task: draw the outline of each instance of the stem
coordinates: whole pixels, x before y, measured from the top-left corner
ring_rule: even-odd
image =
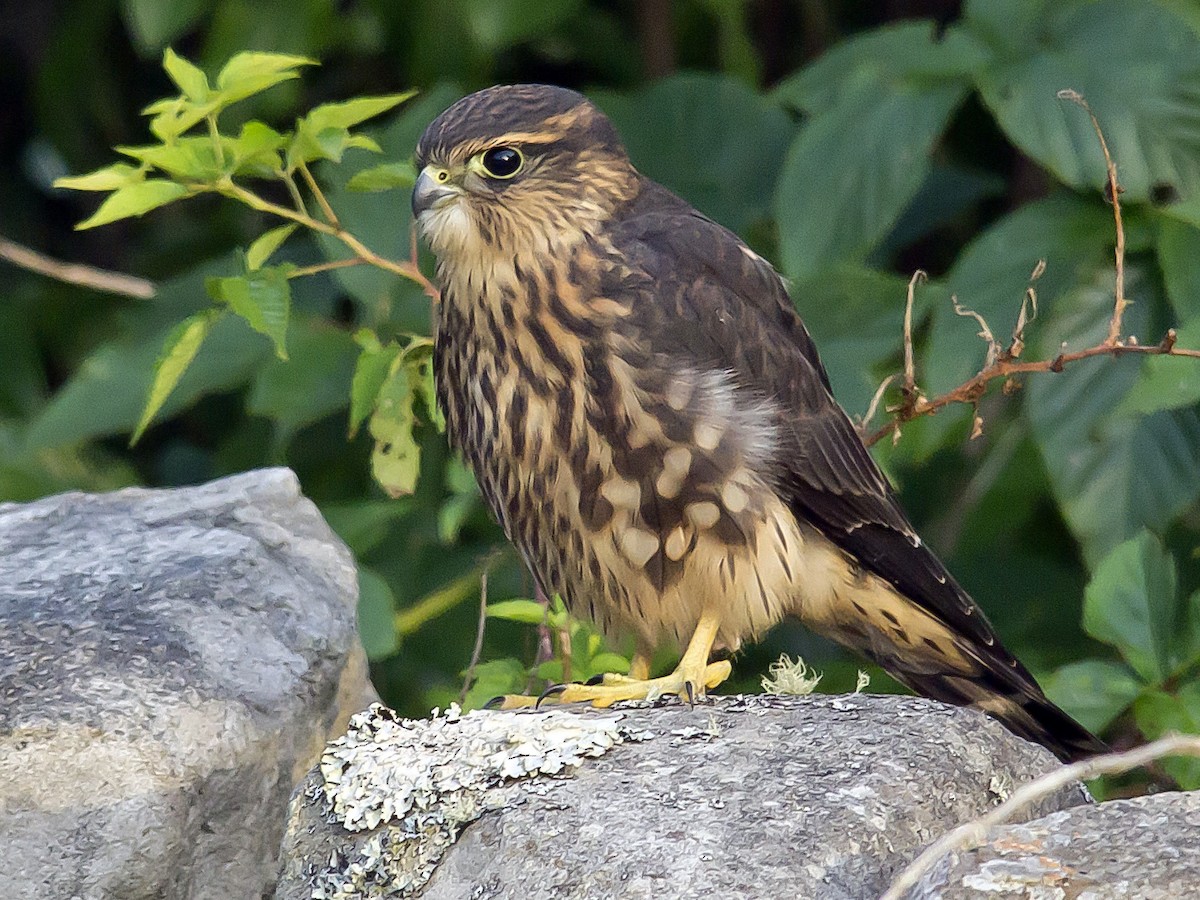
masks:
[[[408,636],[469,597],[473,592],[480,576],[478,571],[471,571],[421,599],[412,606],[397,612],[394,618],[395,632],[402,637]]]
[[[364,262],[417,283],[431,297],[437,296],[437,289],[423,274],[414,261],[397,262],[381,256],[369,249],[355,236],[340,226],[316,219],[306,213],[299,212],[269,201],[229,179],[225,179],[214,187],[207,185],[196,186],[202,189],[214,189],[225,196],[238,200],[254,209],[303,225],[311,230],[337,238]]]
[[[62,262],[0,236],[0,258],[16,266],[62,282],[137,299],[152,299],[155,295],[156,289],[154,283],[148,280],[121,273],[112,272],[81,264]]]
[[[214,147],[214,153],[218,168],[223,169],[225,164],[224,152],[217,123],[216,115],[210,114],[206,118],[209,134],[212,140]]]
[[[281,170],[276,173],[279,178],[283,181],[287,188],[297,211],[308,216],[308,210],[299,189],[290,173]]]
[[[323,192],[305,163],[301,162],[298,168],[310,191],[316,199],[326,220],[334,226],[339,226],[339,221]]]
[[[331,261],[294,269],[287,275],[288,279],[312,275],[327,271],[351,267],[364,264],[365,261],[357,257]]]

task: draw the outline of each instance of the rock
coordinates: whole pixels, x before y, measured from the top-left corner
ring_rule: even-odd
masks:
[[[286,470],[275,468],[180,490],[125,490],[106,495],[65,494],[26,505],[0,504],[0,898],[246,898],[270,895],[287,798],[365,694],[365,663],[355,635],[356,579],[351,557]]]
[[[1159,794],[1086,806],[1055,813],[1028,822],[996,828],[982,847],[945,856],[908,896],[912,900],[959,900],[966,897],[993,900],[1061,900],[1072,897],[1088,900],[1176,900],[1200,895],[1200,792]]]
[[[285,842],[277,900],[389,898],[648,898],[865,898],[879,895],[893,874],[942,831],[999,803],[1015,785],[1058,766],[1052,755],[976,712],[913,698],[853,695],[841,697],[716,697],[692,708],[671,699],[660,706],[624,705],[609,711],[562,709],[457,714],[456,710],[428,721],[396,720],[379,706],[353,718],[348,735],[332,744],[294,796]],[[1039,815],[1088,802],[1083,786],[1073,785],[1029,813]]]

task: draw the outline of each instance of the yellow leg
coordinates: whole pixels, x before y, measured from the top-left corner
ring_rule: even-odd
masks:
[[[715,611],[705,610],[679,663],[671,674],[657,678],[648,678],[649,664],[647,655],[640,652],[631,660],[630,676],[608,675],[602,684],[570,684],[548,693],[546,699],[561,703],[588,702],[595,707],[604,708],[623,700],[654,700],[668,694],[674,694],[690,702],[705,696],[707,690],[717,686],[727,678],[731,671],[730,663],[724,660],[709,664],[708,659],[720,625],[720,617]],[[539,699],[518,695],[505,695],[498,708],[509,709],[535,705]]]

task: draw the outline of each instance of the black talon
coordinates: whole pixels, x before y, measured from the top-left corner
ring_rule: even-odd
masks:
[[[600,673],[589,678],[584,684],[588,686],[598,686],[604,684],[604,674]]]
[[[555,684],[545,689],[539,696],[535,704],[535,709],[539,708],[543,701],[552,696],[563,693],[569,685],[565,684]]]
[[[695,693],[693,684],[689,681],[685,681],[685,688],[687,695],[687,700],[690,706],[694,707],[695,703]]]
[[[498,709],[502,707],[506,699],[506,695],[499,695],[492,698],[485,703],[483,707],[485,709]]]

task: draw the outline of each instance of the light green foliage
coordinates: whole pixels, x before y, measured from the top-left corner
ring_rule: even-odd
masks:
[[[360,563],[360,626],[382,695],[410,715],[458,699],[475,643],[483,570],[490,604],[467,703],[602,671],[622,671],[629,661],[559,606],[534,603],[523,567],[487,514],[471,472],[446,450],[432,382],[431,303],[410,259],[412,150],[426,124],[462,93],[491,83],[555,79],[586,89],[612,117],[637,167],[736,232],[783,271],[845,407],[861,416],[883,378],[899,371],[906,282],[917,266],[935,275],[915,292],[916,385],[928,397],[950,390],[978,371],[987,350],[976,320],[956,314],[950,298],[981,315],[1006,347],[1028,288],[1038,297],[1023,359],[1046,359],[1102,340],[1113,305],[1113,209],[1103,200],[1104,161],[1087,113],[1056,93],[1079,90],[1100,119],[1119,170],[1127,242],[1125,334],[1149,345],[1174,326],[1180,346],[1200,348],[1200,18],[1188,0],[969,0],[957,20],[936,24],[902,1],[893,21],[850,0],[819,0],[780,18],[775,5],[679,0],[666,34],[650,34],[631,5],[587,0],[548,4],[527,0],[333,4],[330,0],[123,0],[117,5],[68,0],[44,39],[13,21],[21,47],[43,39],[37,72],[0,71],[0,89],[29,92],[12,105],[20,163],[3,168],[0,207],[4,236],[106,267],[154,276],[153,301],[119,299],[18,272],[0,288],[0,500],[131,483],[178,484],[268,464],[290,464]],[[1192,359],[1104,357],[995,386],[982,403],[983,437],[966,441],[973,410],[962,405],[905,425],[899,442],[874,447],[918,529],[1064,708],[1119,742],[1200,725],[1200,517],[1200,363]],[[780,653],[801,654],[825,674],[820,690],[852,690],[858,663],[786,625],[738,657],[733,689],[750,690]],[[1186,785],[1200,786],[1196,768],[1169,766]],[[554,658],[538,657],[547,634]],[[894,382],[880,408],[898,401]]]

